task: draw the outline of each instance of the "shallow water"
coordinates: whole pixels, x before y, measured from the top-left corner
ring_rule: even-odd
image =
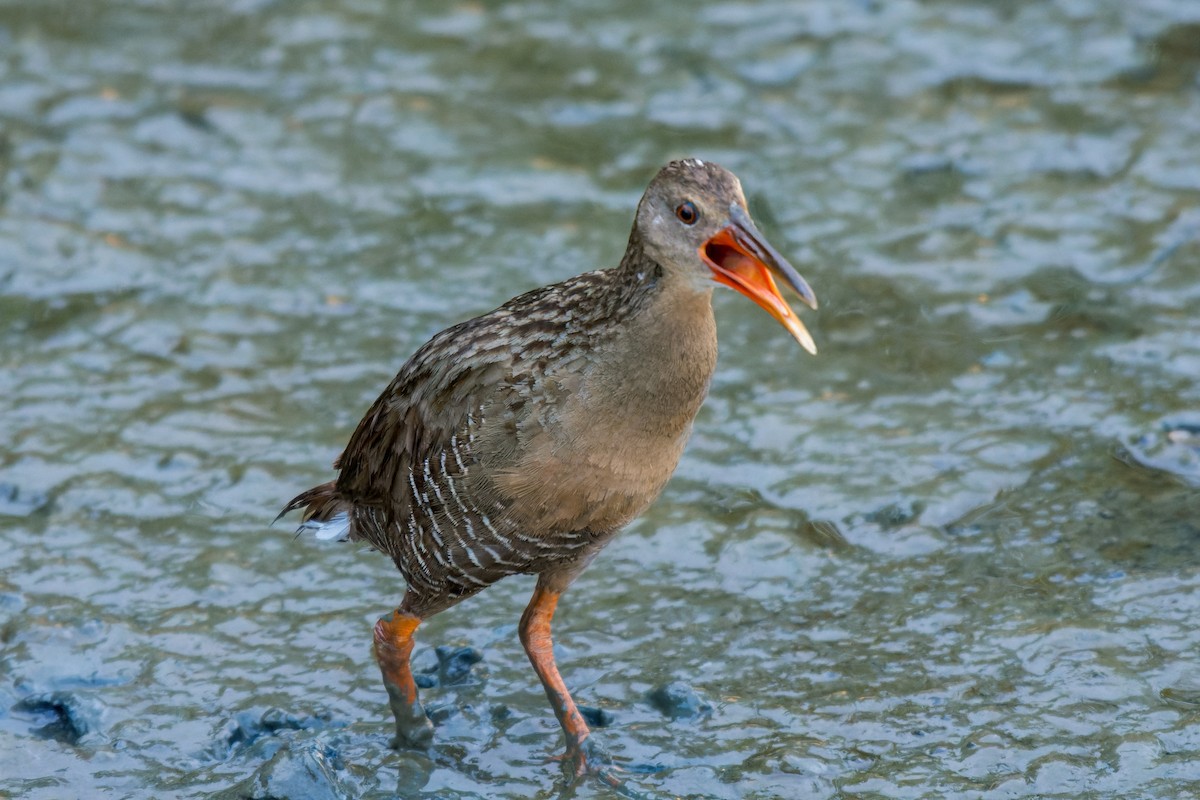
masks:
[[[822,353],[810,359],[764,313],[730,292],[717,296],[722,362],[682,466],[660,501],[607,549],[564,600],[555,626],[559,663],[579,701],[613,715],[596,735],[642,796],[742,798],[1180,798],[1200,782],[1200,338],[1200,2],[694,2],[684,11],[642,3],[490,3],[60,2],[0,0],[0,797],[612,797],[599,783],[566,788],[553,763],[561,737],[514,633],[532,582],[514,578],[422,626],[417,665],[432,670],[437,644],[482,652],[467,681],[424,692],[439,729],[431,754],[390,752],[390,721],[369,648],[371,624],[403,591],[387,560],[349,545],[323,546],[267,524],[287,497],[331,475],[327,465],[394,370],[430,334],[528,288],[618,260],[640,190],[663,160],[687,154],[718,160],[741,175],[762,228],[812,282],[823,305],[809,320]],[[673,720],[648,697],[672,681],[691,688],[706,711]]]

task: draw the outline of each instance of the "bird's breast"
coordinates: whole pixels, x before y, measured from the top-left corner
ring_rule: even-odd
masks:
[[[534,534],[568,530],[610,531],[626,525],[660,493],[678,463],[715,367],[716,351],[715,331],[708,294],[695,307],[658,309],[624,327],[620,334],[571,363],[560,364],[541,381],[542,395],[538,413],[525,419],[516,460],[496,477],[497,487],[514,501],[510,507],[524,529]]]

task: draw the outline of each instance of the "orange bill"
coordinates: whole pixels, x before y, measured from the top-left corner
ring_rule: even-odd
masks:
[[[781,277],[794,289],[804,303],[815,310],[818,304],[814,293],[802,276],[768,243],[754,225],[745,209],[735,203],[730,206],[730,223],[706,241],[699,249],[700,256],[712,270],[714,280],[735,289],[755,302],[779,321],[809,354],[816,355],[817,350],[811,334],[780,294],[773,276]]]

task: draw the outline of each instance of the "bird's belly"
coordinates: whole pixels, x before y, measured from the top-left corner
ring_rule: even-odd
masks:
[[[595,426],[580,435],[566,439],[546,435],[533,445],[515,468],[498,477],[497,486],[513,500],[510,510],[515,522],[532,535],[550,535],[556,532],[587,530],[595,532],[613,531],[625,525],[645,509],[659,494],[676,467],[690,431],[689,427],[672,435],[621,435],[604,426]]]

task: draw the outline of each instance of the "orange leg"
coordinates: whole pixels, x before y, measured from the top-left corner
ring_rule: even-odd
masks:
[[[552,648],[551,621],[561,593],[546,588],[539,582],[521,620],[519,631],[520,638],[529,658],[545,689],[547,696],[566,737],[566,760],[578,778],[595,766],[588,763],[590,749],[586,744],[590,731],[568,691],[555,664]]]
[[[433,740],[433,727],[418,699],[417,690],[410,667],[410,657],[414,645],[413,634],[422,619],[398,610],[376,622],[374,630],[374,651],[389,698],[389,704],[396,721],[396,738],[392,744],[393,748],[405,747],[426,748]]]

